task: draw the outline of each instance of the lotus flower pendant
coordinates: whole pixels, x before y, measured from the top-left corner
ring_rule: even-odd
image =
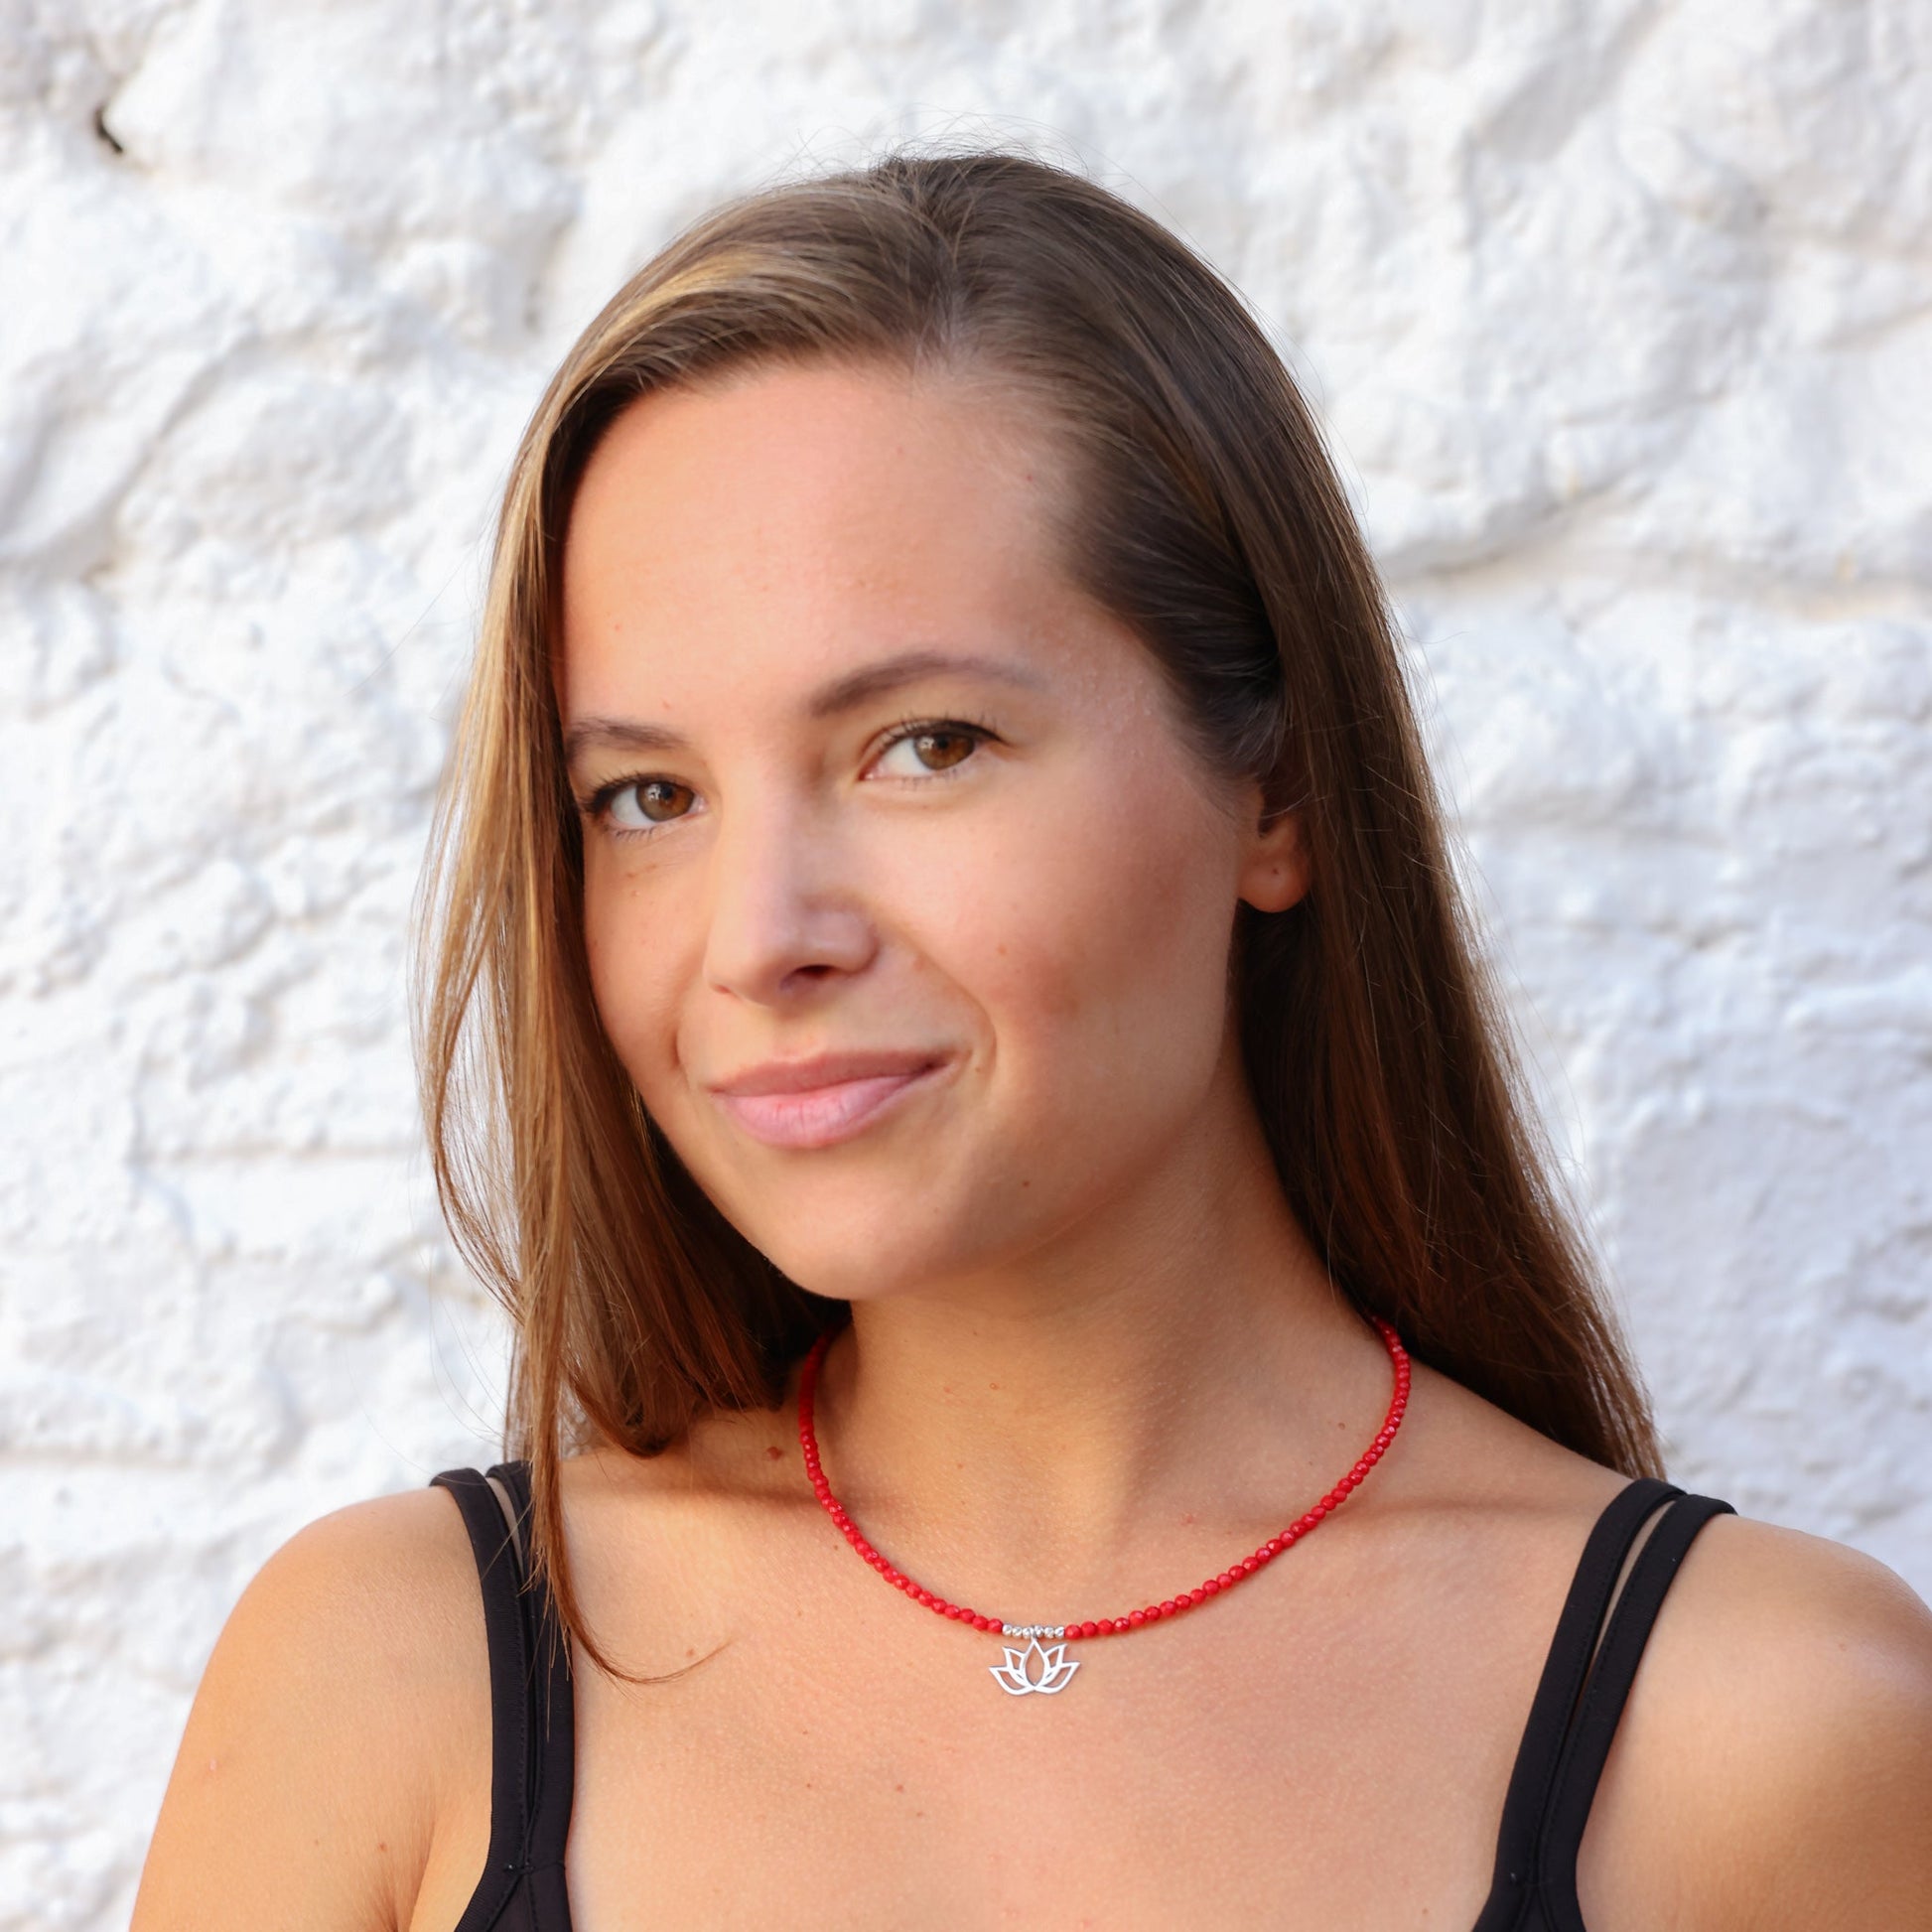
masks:
[[[1014,1696],[1035,1693],[1055,1693],[1063,1689],[1079,1666],[1079,1661],[1064,1659],[1064,1642],[1043,1649],[1036,1636],[1032,1636],[1025,1650],[1005,1648],[1005,1665],[988,1667],[1003,1689]]]

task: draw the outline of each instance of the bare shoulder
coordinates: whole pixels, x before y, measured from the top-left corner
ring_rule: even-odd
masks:
[[[1817,1801],[1828,1764],[1839,1767],[1869,1800],[1900,1775],[1916,1774],[1920,1798],[1917,1835],[1932,1852],[1932,1837],[1922,1830],[1932,1798],[1932,1611],[1898,1576],[1875,1560],[1825,1538],[1737,1516],[1720,1516],[1702,1531],[1675,1586],[1669,1630],[1659,1618],[1657,1673],[1674,1677],[1693,1701],[1697,1724],[1683,1724],[1687,1737],[1708,1737],[1707,1749],[1730,1753],[1753,1791]]]
[[[1684,1557],[1653,1627],[1590,1814],[1578,1875],[1587,1922],[1606,1929],[1675,1925],[1705,1932],[1815,1932],[1830,1926],[1932,1932],[1932,1612],[1890,1569],[1849,1547],[1806,1533],[1726,1513],[1705,1523]],[[1552,1444],[1458,1384],[1419,1369],[1416,1410],[1425,1424],[1415,1476],[1435,1519],[1477,1526],[1485,1580],[1508,1573],[1520,1594],[1554,1600],[1598,1513],[1629,1479]]]
[[[1606,1830],[1652,1847],[1671,1873],[1670,1909],[1699,1927],[1928,1927],[1932,1919],[1932,1612],[1896,1574],[1866,1556],[1825,1539],[1738,1516],[1718,1516],[1692,1545],[1656,1624],[1606,1777]]]
[[[1923,1676],[1923,1689],[1932,1685],[1932,1611],[1901,1578],[1876,1560],[1830,1539],[1740,1516],[1713,1519],[1699,1538],[1697,1582],[1685,1590],[1685,1641],[1708,1649],[1712,1668],[1741,1643],[1753,1645],[1759,1663],[1781,1662],[1810,1675],[1828,1658],[1853,1679],[1874,1670],[1892,1690]]]
[[[391,1928],[409,1923],[426,1875],[437,1863],[482,1854],[486,1833],[489,1722],[486,1648],[474,1561],[460,1514],[449,1496],[429,1488],[354,1504],[309,1524],[273,1554],[242,1594],[217,1640],[193,1707],[148,1857],[133,1922],[134,1932],[169,1932],[179,1927]]]

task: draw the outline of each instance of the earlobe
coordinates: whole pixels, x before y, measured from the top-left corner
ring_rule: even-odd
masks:
[[[1272,814],[1256,814],[1239,882],[1239,897],[1263,912],[1283,911],[1299,902],[1307,894],[1311,883],[1308,849],[1303,814],[1287,808]]]

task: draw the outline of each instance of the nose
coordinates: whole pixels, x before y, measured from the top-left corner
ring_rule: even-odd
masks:
[[[790,1005],[836,976],[862,971],[875,954],[878,938],[848,853],[806,800],[794,796],[741,797],[722,821],[710,852],[712,872],[704,967],[707,984],[759,1007]]]

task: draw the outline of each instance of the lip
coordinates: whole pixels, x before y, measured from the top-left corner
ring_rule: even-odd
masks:
[[[770,1146],[801,1149],[834,1145],[867,1130],[901,1095],[926,1083],[945,1066],[947,1055],[920,1050],[857,1052],[823,1055],[807,1060],[766,1062],[711,1085],[722,1109],[754,1139]]]

